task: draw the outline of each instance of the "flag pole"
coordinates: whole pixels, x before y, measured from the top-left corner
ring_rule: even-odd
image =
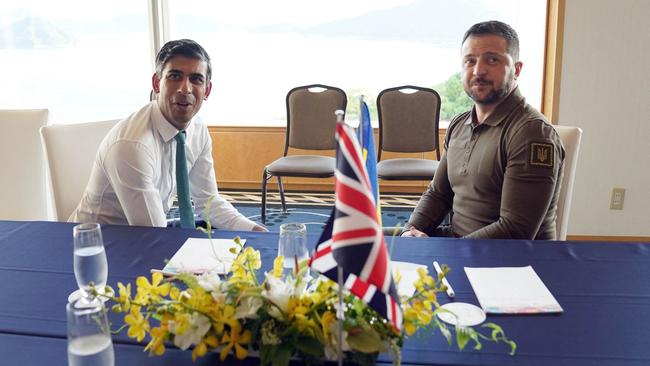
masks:
[[[360,95],[359,98],[359,119],[358,134],[360,146],[363,148],[364,144],[364,136],[363,115],[363,111],[364,95]],[[365,155],[364,157],[364,164],[365,162]],[[362,151],[363,154],[363,150]]]
[[[338,294],[337,324],[337,351],[338,365],[341,366],[343,365],[343,352],[342,348],[343,328],[344,311],[343,290],[343,270],[341,266],[337,262],[337,272]],[[343,123],[344,114],[344,110],[337,110],[335,111],[337,123]]]

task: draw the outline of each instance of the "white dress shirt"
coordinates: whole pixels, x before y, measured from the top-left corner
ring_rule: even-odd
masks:
[[[69,219],[70,222],[96,222],[106,224],[114,224],[163,227],[167,225],[166,214],[170,209],[176,192],[175,169],[176,142],[174,138],[179,131],[163,117],[156,100],[152,102],[114,126],[100,145],[87,187],[78,206]],[[195,116],[186,130],[186,156],[189,175],[190,193],[194,203],[194,211],[217,228],[231,230],[251,230],[256,224],[242,215],[227,201],[218,194],[212,156],[212,143],[207,127]],[[213,197],[206,217],[204,210],[209,198]]]

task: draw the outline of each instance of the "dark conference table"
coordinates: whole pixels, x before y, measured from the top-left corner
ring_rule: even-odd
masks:
[[[449,346],[439,332],[424,332],[406,340],[403,350],[404,365],[650,365],[650,243],[539,242],[520,240],[470,240],[439,238],[395,238],[392,260],[409,261],[430,266],[433,260],[448,264],[453,270],[448,277],[457,294],[455,301],[478,303],[462,267],[532,266],[565,310],[562,314],[532,315],[488,315],[488,321],[497,322],[518,345],[517,354],[511,358],[505,346],[484,342],[482,351],[467,349],[461,352]],[[72,263],[72,223],[0,221],[0,365],[63,365],[67,363],[65,306],[69,293],[77,288]],[[103,233],[109,266],[109,284],[115,286],[117,282],[134,282],[138,275],[148,275],[150,269],[163,267],[164,259],[170,258],[188,237],[206,237],[202,232],[187,229],[104,226]],[[163,357],[148,357],[137,344],[123,333],[113,336],[117,365],[192,365],[190,352],[169,348]],[[247,239],[247,244],[261,251],[264,271],[270,269],[277,250],[277,233],[215,231],[216,238],[231,238],[237,235]],[[194,365],[215,364],[218,357],[214,354]],[[379,363],[390,363],[390,356],[381,354]],[[441,293],[438,300],[443,304],[451,300]],[[318,236],[309,236],[310,246],[314,246]],[[121,314],[111,317],[116,324],[121,323]],[[250,359],[245,364],[256,364],[258,360]]]

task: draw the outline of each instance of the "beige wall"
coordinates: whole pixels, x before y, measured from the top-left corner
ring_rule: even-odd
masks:
[[[623,236],[650,236],[650,21],[650,0],[566,0],[562,67],[558,124],[579,126],[584,131],[574,189],[573,201],[568,230],[569,235]],[[620,211],[608,209],[612,187],[626,187],[624,210]]]

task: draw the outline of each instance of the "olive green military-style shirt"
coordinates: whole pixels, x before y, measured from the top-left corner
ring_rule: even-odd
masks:
[[[413,226],[431,236],[449,211],[453,211],[451,227],[455,236],[477,238],[556,239],[556,211],[565,154],[559,136],[543,115],[527,104],[516,87],[483,123],[478,124],[474,108],[455,117],[448,128],[445,143],[445,150],[435,175],[410,218],[408,227]]]

